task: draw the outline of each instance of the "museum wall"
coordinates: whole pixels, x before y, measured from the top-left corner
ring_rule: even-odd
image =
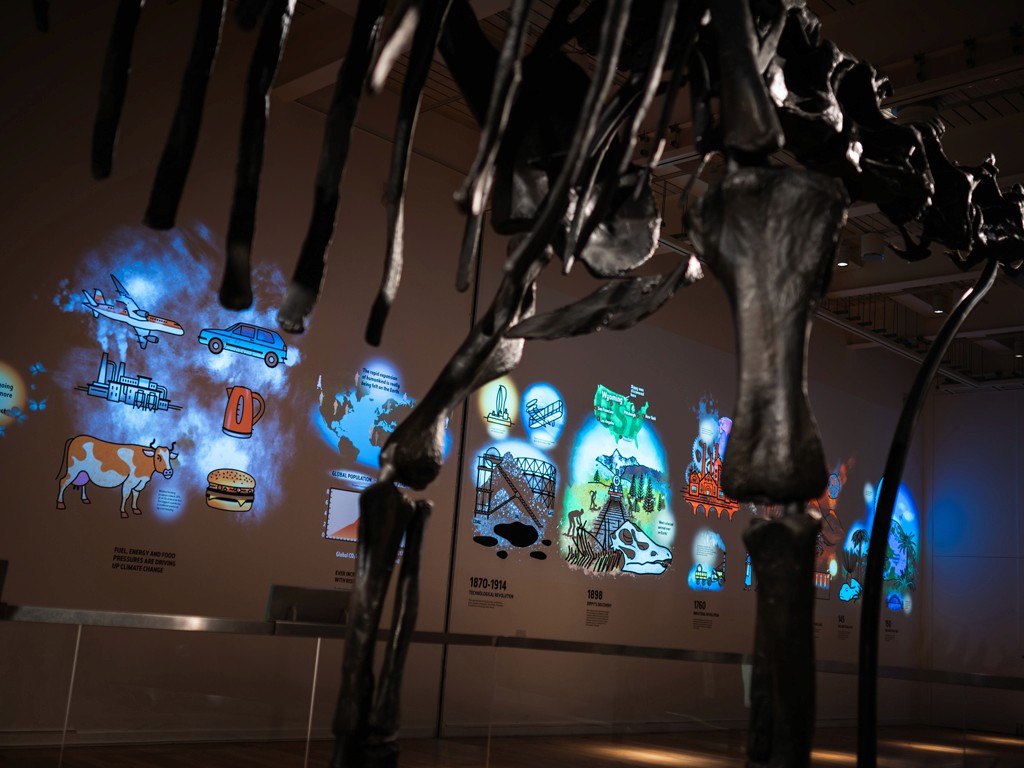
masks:
[[[1021,512],[1024,489],[1021,471],[1024,398],[1019,390],[935,396],[925,445],[934,469],[929,475],[927,492],[930,498],[929,537],[933,544],[927,555],[927,572],[931,572],[924,661],[927,667],[1020,678],[1024,673],[1024,529]],[[1024,695],[1019,691],[989,690],[960,691],[951,686],[935,686],[929,697],[929,715],[935,722],[967,725],[978,729],[1020,733],[1024,708]]]
[[[467,295],[454,292],[454,256],[463,226],[450,201],[475,148],[472,132],[428,113],[410,171],[406,227],[407,272],[381,348],[361,341],[384,250],[383,180],[387,172],[394,96],[386,93],[360,112],[323,299],[304,335],[284,337],[279,363],[210,345],[199,333],[240,323],[269,331],[304,235],[323,117],[295,103],[273,98],[254,252],[254,306],[232,314],[214,302],[223,260],[245,69],[252,40],[227,23],[198,151],[174,231],[156,233],[140,224],[176,95],[192,22],[186,4],[153,4],[143,16],[113,174],[101,183],[89,178],[88,152],[95,94],[112,3],[97,3],[44,36],[4,32],[5,93],[0,255],[5,271],[0,438],[0,557],[11,562],[2,600],[11,604],[262,620],[272,584],[345,591],[353,581],[358,491],[373,479],[381,442],[427,388],[478,312],[493,296],[506,244],[488,233],[477,283]],[[682,292],[661,312],[633,330],[528,346],[520,368],[474,394],[449,422],[446,469],[427,494],[435,503],[425,542],[420,629],[476,635],[734,653],[751,650],[756,580],[747,571],[741,533],[751,517],[773,512],[692,490],[690,481],[726,454],[736,378],[729,307],[710,277]],[[76,741],[293,737],[305,733],[314,674],[314,733],[327,734],[342,641],[85,627],[0,623],[0,738],[6,743],[51,743],[59,739],[72,663],[79,648],[69,725]],[[741,725],[746,718],[742,666],[492,647],[413,645],[405,689],[403,725],[406,734],[561,731]],[[810,342],[810,392],[833,476],[817,507],[827,528],[817,567],[816,633],[819,659],[855,662],[866,529],[892,429],[914,368],[880,350],[850,350],[828,326],[817,326]],[[916,441],[899,510],[914,557],[893,543],[881,663],[912,668],[926,662],[922,594],[942,613],[928,576],[908,577],[917,558],[956,580],[954,552],[930,556],[925,490],[939,497],[925,454],[944,447]],[[113,481],[77,489],[66,458],[91,450],[75,438],[173,450],[169,476],[155,471],[132,506]],[[827,674],[818,686],[822,722],[852,721],[854,677]],[[540,281],[541,310],[559,306],[595,288],[579,270],[563,278],[556,264]],[[210,498],[209,474],[221,468],[254,478],[254,496],[230,503]],[[901,686],[882,702],[887,722],[913,720],[920,710],[917,688]],[[118,313],[120,285],[144,313],[173,322],[141,332]],[[933,639],[929,659],[953,661],[956,650]],[[650,269],[669,268],[675,255],[656,256]]]

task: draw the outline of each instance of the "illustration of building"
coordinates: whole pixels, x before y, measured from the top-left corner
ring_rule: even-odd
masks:
[[[80,386],[76,388],[92,396],[103,398],[111,402],[121,403],[145,410],[180,410],[181,407],[170,403],[167,388],[158,384],[146,376],[131,377],[126,375],[124,361],[118,365],[109,361],[107,353],[102,354],[96,381],[86,386]]]
[[[695,461],[690,465],[687,485],[683,490],[684,498],[691,503],[695,515],[702,511],[707,518],[714,512],[720,520],[723,511],[727,513],[730,520],[739,508],[739,503],[725,495],[720,484],[722,460],[717,446],[707,446],[702,443],[700,449],[695,451]]]

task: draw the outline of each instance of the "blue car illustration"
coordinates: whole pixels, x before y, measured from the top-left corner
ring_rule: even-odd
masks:
[[[233,325],[226,329],[203,329],[198,336],[199,343],[208,347],[211,353],[218,354],[225,350],[262,358],[268,367],[275,368],[279,362],[287,360],[287,346],[277,332],[268,329],[240,322]]]

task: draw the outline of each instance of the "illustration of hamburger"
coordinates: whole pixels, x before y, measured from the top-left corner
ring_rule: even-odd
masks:
[[[236,512],[243,512],[251,510],[254,499],[255,479],[247,473],[238,469],[223,468],[214,470],[208,474],[208,487],[206,491],[206,500],[208,507]]]

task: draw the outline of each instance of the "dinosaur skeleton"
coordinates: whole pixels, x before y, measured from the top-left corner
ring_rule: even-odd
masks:
[[[661,221],[649,184],[678,96],[688,88],[699,153],[724,155],[728,173],[687,215],[692,242],[729,294],[737,330],[740,370],[739,399],[722,480],[732,497],[781,505],[781,518],[754,521],[745,537],[759,581],[749,760],[751,766],[808,766],[813,722],[812,565],[818,522],[803,512],[807,501],[820,495],[828,474],[807,397],[805,354],[813,308],[825,289],[847,205],[854,200],[874,202],[904,234],[904,257],[926,257],[932,242],[948,247],[960,268],[985,264],[980,282],[952,312],[922,368],[894,436],[872,534],[862,623],[858,746],[860,766],[875,765],[876,675],[882,556],[913,426],[946,345],[1001,270],[1018,273],[1024,257],[1024,192],[1000,193],[993,158],[972,169],[945,159],[938,125],[896,125],[878,109],[889,85],[868,65],[820,38],[819,22],[801,0],[560,1],[529,52],[525,43],[530,0],[510,0],[506,38],[498,50],[484,37],[468,0],[401,0],[386,23],[385,0],[360,0],[351,42],[340,69],[325,129],[312,220],[278,318],[282,329],[299,333],[321,290],[355,112],[363,92],[379,90],[398,53],[409,47],[409,66],[401,97],[387,189],[388,238],[385,270],[366,333],[377,344],[402,274],[404,188],[420,95],[434,51],[439,49],[482,129],[478,154],[455,202],[468,215],[456,286],[466,289],[489,205],[495,230],[512,236],[502,279],[486,312],[452,356],[429,391],[382,448],[380,480],[362,494],[357,577],[334,727],[337,740],[332,767],[395,766],[400,676],[416,614],[419,547],[430,503],[411,500],[399,487],[426,488],[440,472],[445,418],[471,391],[517,366],[526,339],[550,339],[634,325],[701,275],[694,256],[664,276],[630,276],[654,251]],[[248,79],[221,303],[234,309],[250,305],[249,265],[270,87],[286,38],[295,0],[237,0],[234,17],[244,27],[261,26]],[[157,228],[172,227],[198,134],[206,85],[219,40],[227,0],[203,0],[179,104],[156,177],[145,222]],[[120,0],[104,68],[93,142],[93,174],[100,179],[110,174],[141,0]],[[578,261],[604,283],[590,296],[540,317],[535,315],[535,294],[542,271],[557,256],[566,272]],[[390,643],[378,682],[373,679],[373,649],[385,594],[403,535],[406,539]],[[634,148],[657,95],[663,99],[648,163],[633,162]],[[589,73],[562,51],[571,40],[594,58]],[[804,166],[800,170],[771,165],[782,147]],[[33,0],[38,27],[48,26],[47,0]],[[912,222],[924,232],[916,242],[906,232]]]

